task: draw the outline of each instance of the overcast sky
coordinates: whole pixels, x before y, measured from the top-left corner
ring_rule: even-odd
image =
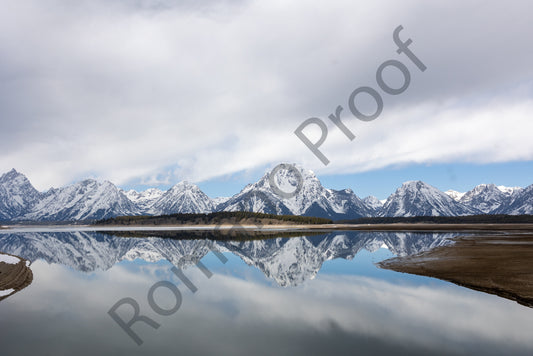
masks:
[[[168,185],[184,179],[199,183],[248,172],[259,172],[280,162],[294,162],[325,176],[378,171],[400,165],[501,163],[533,160],[533,62],[531,2],[443,1],[439,3],[423,1],[255,1],[240,0],[208,1],[127,0],[0,0],[0,173],[14,168],[26,174],[37,188],[42,190],[88,177],[107,179],[121,186]],[[374,121],[362,122],[351,114],[347,102],[352,91],[361,86],[374,87],[383,98],[383,113]],[[310,116],[323,119],[330,131],[321,149],[331,162],[326,168],[293,133],[295,129]],[[407,91],[395,96],[384,93],[376,83],[376,69],[388,59],[399,60],[408,68],[411,78]],[[405,54],[398,54],[391,33],[401,24],[400,40],[413,39],[409,48],[428,68],[422,73]],[[340,117],[356,137],[352,142],[327,118],[339,104],[345,108]],[[394,69],[384,71],[384,78],[393,86],[400,87],[402,79]],[[316,141],[318,132],[309,126],[308,137]],[[370,113],[374,107],[361,104]]]

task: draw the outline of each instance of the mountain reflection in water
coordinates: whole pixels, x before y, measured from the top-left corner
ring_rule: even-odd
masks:
[[[191,240],[151,237],[118,237],[103,233],[76,232],[32,233],[18,233],[5,235],[0,238],[0,251],[18,255],[30,261],[43,260],[49,263],[65,265],[83,272],[109,269],[120,261],[140,259],[149,262],[167,260],[177,267],[184,268],[194,265],[212,250],[233,253],[249,265],[257,267],[268,277],[274,279],[278,285],[285,287],[298,285],[316,276],[325,261],[339,258],[351,259],[363,249],[373,252],[384,246],[397,256],[403,256],[417,253],[450,243],[449,239],[457,235],[453,233],[417,233],[336,231],[324,234],[286,238],[273,238],[232,241],[224,239],[220,240],[207,240],[197,239]],[[125,236],[129,233],[120,232]]]
[[[290,237],[261,238],[256,236],[231,240],[227,235],[204,240],[194,235],[192,240],[152,237],[122,237],[100,232],[3,232],[0,237],[0,250],[30,260],[34,278],[32,284],[14,295],[0,302],[0,336],[2,354],[99,355],[161,355],[165,354],[226,355],[307,355],[356,354],[434,355],[438,354],[533,355],[533,339],[530,334],[533,324],[533,310],[499,297],[466,289],[444,281],[377,268],[374,263],[394,255],[414,254],[439,246],[450,244],[454,233],[430,233],[336,232]],[[107,313],[122,298],[131,298],[139,304],[139,313],[155,320],[161,326],[156,329],[138,321],[131,327],[145,343],[139,347]],[[179,289],[183,300],[179,310],[168,316],[157,314],[147,300],[150,288],[161,281],[168,281]],[[166,309],[176,304],[176,296],[163,288],[156,292],[157,304]],[[171,269],[178,266],[197,289],[193,293]],[[117,311],[126,321],[131,317],[131,308],[126,305]],[[200,262],[213,273],[210,279],[195,265]],[[223,251],[227,263],[216,258],[213,250]]]

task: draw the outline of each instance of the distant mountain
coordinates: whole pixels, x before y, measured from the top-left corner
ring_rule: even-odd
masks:
[[[456,191],[450,190],[446,191],[446,194],[456,201],[461,203],[471,208],[476,209],[486,214],[493,214],[500,213],[505,214],[506,209],[524,189],[520,187],[515,187],[497,186],[493,184],[480,184],[473,189],[465,193],[461,193]]]
[[[156,188],[151,188],[142,192],[138,192],[134,190],[130,190],[124,193],[128,198],[131,201],[137,206],[138,210],[142,213],[147,213],[152,207],[157,200],[161,198],[164,192]]]
[[[497,186],[498,189],[504,193],[510,196],[514,196],[524,190],[524,188],[520,187],[508,187],[500,185],[501,186]]]
[[[245,211],[258,212],[272,214],[291,214],[291,211],[270,191],[266,188],[262,189],[258,187],[258,183],[252,185],[248,185],[240,192],[224,202],[223,202],[217,206],[217,210],[222,211]]]
[[[448,190],[444,192],[446,194],[452,198],[452,199],[456,201],[460,201],[460,199],[467,193],[461,192],[460,192],[453,190]]]
[[[493,184],[481,184],[464,194],[460,199],[459,202],[487,214],[493,213],[502,206],[507,205],[510,201],[513,192],[505,193]]]
[[[92,179],[88,179],[62,188],[53,188],[43,193],[38,192],[24,175],[13,170],[0,177],[0,221],[48,221],[52,222],[67,221],[79,221],[105,219],[122,215],[137,215],[141,214],[160,215],[178,213],[207,213],[215,210],[215,205],[212,200],[199,189],[196,185],[185,182],[180,182],[165,192],[154,188],[141,192],[131,190],[126,192],[107,181],[102,183]]]
[[[218,211],[246,211],[276,214],[312,216],[338,220],[377,216],[451,216],[481,214],[520,214],[533,213],[532,188],[508,187],[491,184],[482,184],[465,193],[450,191],[445,193],[421,181],[406,182],[384,202],[370,195],[362,200],[351,189],[337,190],[324,188],[314,172],[295,166],[297,171],[280,169],[273,178],[268,171],[257,183],[250,184],[232,197],[211,199],[196,185],[186,182],[180,182],[165,192],[154,188],[141,192],[130,190],[126,192],[109,182],[100,182],[90,179],[57,189],[53,188],[43,193],[36,190],[25,176],[14,169],[0,177],[0,222],[33,221],[73,221],[94,220],[124,215],[161,215],[179,213],[208,213]],[[275,193],[270,185],[272,179],[281,191],[290,192],[298,186],[298,176],[301,176],[301,184],[294,196],[284,197]]]
[[[212,198],[212,201],[215,206],[215,210],[218,210],[218,206],[219,206],[229,200],[232,197],[214,197],[216,198]]]
[[[161,195],[161,197],[156,200],[148,211],[152,215],[163,215],[177,213],[208,213],[214,211],[215,207],[211,199],[195,185],[187,182],[180,182]]]
[[[457,202],[447,195],[436,188],[429,185],[421,181],[410,181],[405,183],[392,194],[387,200],[379,214],[381,216],[392,216],[390,217],[404,216],[408,217],[413,216],[451,216],[479,214],[479,210],[467,206]]]
[[[218,210],[231,211],[249,211],[276,214],[288,214],[321,217],[335,219],[366,216],[372,214],[372,210],[350,189],[340,190],[325,189],[313,172],[296,166],[302,178],[301,189],[293,196],[289,198],[284,198],[274,193],[269,182],[271,172],[266,173],[258,182],[246,186],[242,191],[218,206]],[[276,185],[286,192],[296,189],[298,180],[293,172],[281,170],[274,178]]]
[[[42,195],[36,190],[25,176],[14,169],[0,176],[0,220],[11,220],[28,212],[38,202]]]
[[[363,201],[368,208],[372,210],[374,214],[372,215],[376,215],[380,210],[383,207],[384,203],[373,196],[368,196],[364,198]]]
[[[92,179],[88,179],[69,186],[57,189],[51,189],[42,195],[41,199],[37,202],[29,212],[17,218],[17,220],[44,221],[73,221],[103,219],[120,215],[135,215],[139,214],[138,209],[132,201],[130,201],[124,193],[110,182],[106,181],[102,183]]]
[[[533,214],[533,184],[524,189],[518,190],[513,191],[509,205],[504,205],[499,207],[495,212],[496,213],[515,215],[526,214]]]

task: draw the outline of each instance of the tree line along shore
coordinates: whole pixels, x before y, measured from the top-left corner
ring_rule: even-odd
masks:
[[[247,212],[215,212],[207,214],[176,214],[156,216],[121,216],[108,219],[100,220],[94,223],[96,225],[109,225],[122,226],[139,225],[143,226],[147,225],[151,226],[164,225],[255,225],[259,227],[266,225],[303,225],[332,224],[333,220],[324,218],[292,215],[281,215]]]
[[[431,224],[533,224],[533,215],[490,215],[448,216],[425,216],[403,217],[365,217],[354,219],[334,221],[330,219],[317,217],[290,215],[279,215],[239,211],[237,212],[217,212],[205,214],[198,213],[194,214],[175,214],[155,216],[122,216],[100,220],[92,223],[96,225],[139,226],[176,225],[214,225],[233,224],[262,226],[267,225],[313,225],[342,224]]]

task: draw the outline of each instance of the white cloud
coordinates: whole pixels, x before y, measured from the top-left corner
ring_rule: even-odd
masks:
[[[24,2],[7,1],[0,16],[0,172],[14,167],[26,173],[40,190],[91,175],[122,184],[129,182],[169,182],[185,179],[197,181],[285,161],[296,162],[320,172],[353,172],[415,162],[532,160],[533,146],[526,136],[531,130],[531,107],[533,51],[526,41],[533,33],[528,2],[482,4],[475,1],[437,5],[419,1],[396,2],[310,1],[301,2],[261,1],[211,2],[201,6],[192,1],[81,2],[36,0]],[[350,118],[347,102],[351,90],[363,85],[375,86],[375,69],[388,58],[396,58],[407,64],[412,76],[409,90],[395,97],[384,95],[385,109],[378,119],[367,124]],[[338,104],[346,108],[342,116],[357,136],[352,143],[330,124],[330,134],[323,148],[332,163],[325,169],[292,132],[306,118],[316,116],[326,120]],[[401,39],[413,38],[411,48],[429,69],[421,74],[404,55],[398,55],[391,36],[394,27],[404,25]]]

